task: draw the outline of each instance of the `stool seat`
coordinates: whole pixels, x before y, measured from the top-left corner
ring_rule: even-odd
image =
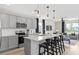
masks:
[[[42,47],[46,48],[46,42],[39,44],[41,48]]]

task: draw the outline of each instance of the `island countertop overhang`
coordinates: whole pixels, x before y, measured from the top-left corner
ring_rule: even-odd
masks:
[[[59,34],[51,34],[53,35],[47,34],[49,35],[29,35],[28,37],[24,37],[24,39],[28,39],[38,41],[44,40],[48,38],[52,38],[56,36],[59,36]]]

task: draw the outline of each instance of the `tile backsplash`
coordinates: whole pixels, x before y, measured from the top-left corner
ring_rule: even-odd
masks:
[[[17,34],[14,34],[18,31],[22,31],[21,30],[26,32],[26,29],[2,29],[2,36],[15,36]]]

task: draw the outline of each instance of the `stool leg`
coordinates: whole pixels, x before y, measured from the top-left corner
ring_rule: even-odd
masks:
[[[44,56],[45,54],[45,47],[44,49]]]
[[[52,46],[52,55],[54,55],[54,46]]]
[[[63,43],[63,47],[64,51],[65,51],[64,41]]]
[[[57,44],[55,47],[56,51],[56,55],[58,55],[57,46]]]
[[[62,43],[60,39],[60,51],[62,54]]]
[[[69,45],[70,43],[70,38],[69,40]]]
[[[60,38],[61,50],[62,54],[63,52],[63,42],[62,38]]]
[[[54,47],[52,50],[52,55],[54,55]]]
[[[39,55],[41,55],[40,52],[40,44],[39,47]]]
[[[61,55],[61,51],[60,48],[61,50],[60,46],[60,42],[58,42],[58,46],[60,55]]]
[[[63,42],[63,38],[62,36],[63,47],[64,51],[65,51],[64,40]]]
[[[49,50],[47,46],[47,55],[49,55]]]

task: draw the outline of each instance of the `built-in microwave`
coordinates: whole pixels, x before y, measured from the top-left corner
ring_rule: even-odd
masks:
[[[17,22],[16,24],[16,28],[27,28],[27,24],[25,23],[21,23]]]

